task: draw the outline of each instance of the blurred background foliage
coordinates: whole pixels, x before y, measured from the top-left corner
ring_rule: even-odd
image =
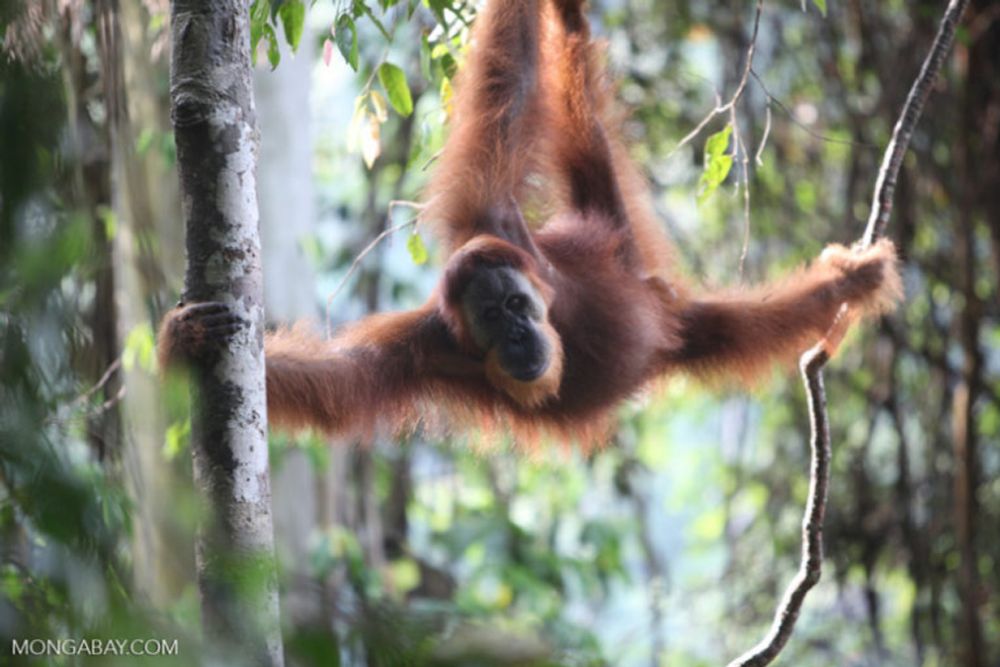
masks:
[[[797,378],[782,374],[753,394],[706,391],[678,377],[624,407],[614,439],[601,451],[585,453],[555,443],[533,452],[478,446],[474,436],[443,442],[420,435],[367,448],[273,433],[271,450],[287,656],[294,665],[704,665],[724,663],[757,641],[799,559],[799,524],[808,482],[807,411]],[[13,665],[12,638],[178,638],[180,655],[142,658],[149,664],[228,664],[225,647],[200,638],[192,537],[201,509],[191,489],[185,386],[156,378],[153,330],[181,290],[182,230],[168,110],[168,8],[166,0],[16,0],[0,5],[0,611],[0,662]],[[976,0],[904,163],[891,230],[905,263],[906,304],[852,338],[827,373],[835,464],[826,530],[827,567],[780,662],[799,665],[996,665],[1000,657],[1000,478],[1000,298],[1000,14],[996,1]],[[705,284],[739,284],[775,275],[861,233],[882,148],[943,9],[941,1],[765,3],[752,74],[739,102],[685,146],[677,145],[715,105],[737,90],[753,23],[752,3],[593,0],[591,15],[630,113],[625,132],[688,274]],[[408,307],[423,301],[435,281],[438,251],[413,223],[415,202],[443,140],[454,75],[463,60],[475,4],[461,0],[255,1],[252,10],[261,147],[258,175],[269,316],[277,323],[306,317],[336,325],[375,310]],[[64,656],[46,664],[133,664],[136,658]],[[398,225],[398,230],[354,262],[374,238]]]

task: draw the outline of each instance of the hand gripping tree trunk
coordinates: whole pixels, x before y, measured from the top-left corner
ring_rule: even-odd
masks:
[[[172,0],[171,100],[186,230],[187,267],[185,301],[224,301],[248,322],[216,359],[193,370],[192,437],[195,481],[209,509],[198,534],[197,563],[205,636],[230,642],[224,648],[248,653],[240,663],[274,666],[283,664],[275,570],[268,455],[263,343],[263,302],[255,176],[257,134],[251,81],[248,0]]]

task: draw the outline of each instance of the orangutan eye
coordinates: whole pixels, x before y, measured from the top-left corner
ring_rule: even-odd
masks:
[[[518,313],[523,311],[526,307],[527,301],[524,295],[516,294],[509,298],[506,303],[507,308],[513,312]]]

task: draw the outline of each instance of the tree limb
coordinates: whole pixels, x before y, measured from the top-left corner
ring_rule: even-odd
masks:
[[[787,643],[799,614],[806,594],[820,579],[822,563],[822,528],[827,499],[831,447],[822,371],[829,358],[824,342],[820,342],[802,356],[800,363],[810,408],[811,441],[810,488],[803,524],[803,546],[800,567],[777,609],[768,634],[748,652],[729,663],[729,667],[757,667],[770,664]],[[860,246],[867,248],[884,234],[891,214],[894,191],[899,171],[914,130],[933,83],[951,47],[956,29],[968,0],[950,0],[930,50],[908,95],[885,152],[876,183],[871,212]]]

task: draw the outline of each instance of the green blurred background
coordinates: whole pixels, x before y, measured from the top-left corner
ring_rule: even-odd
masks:
[[[587,454],[556,443],[526,455],[512,446],[483,449],[470,437],[444,442],[423,436],[361,448],[314,437],[270,436],[286,655],[296,665],[721,665],[757,642],[798,562],[801,518],[808,484],[808,422],[802,387],[790,371],[753,393],[711,392],[678,378],[622,407],[617,433],[605,449]],[[0,664],[228,664],[224,645],[200,636],[192,533],[202,510],[191,487],[186,386],[158,379],[153,351],[155,325],[182,290],[183,238],[168,97],[169,26],[167,0],[7,0],[0,13]],[[810,596],[780,665],[999,665],[1000,451],[1000,2],[973,1],[903,164],[890,231],[902,256],[907,300],[898,311],[852,335],[827,372],[834,455],[824,578]],[[941,1],[765,3],[751,79],[732,116],[721,115],[687,146],[677,143],[738,86],[753,23],[753,3],[593,0],[591,16],[630,114],[627,137],[689,276],[708,285],[736,284],[777,276],[834,242],[849,243],[861,234],[882,149],[944,9]],[[414,211],[390,201],[417,201],[443,137],[453,75],[463,56],[474,5],[460,0],[287,3],[273,20],[260,0],[255,5],[259,60],[254,74],[261,139],[258,179],[268,315],[273,323],[329,317],[334,324],[423,301],[435,282],[440,256],[431,238],[403,230],[375,248],[331,300],[357,254],[385,228],[409,221]],[[15,658],[11,641],[26,638],[177,638],[179,656]],[[705,141],[735,119],[742,142],[727,180],[705,193]],[[386,62],[404,70],[413,110],[375,72]]]

